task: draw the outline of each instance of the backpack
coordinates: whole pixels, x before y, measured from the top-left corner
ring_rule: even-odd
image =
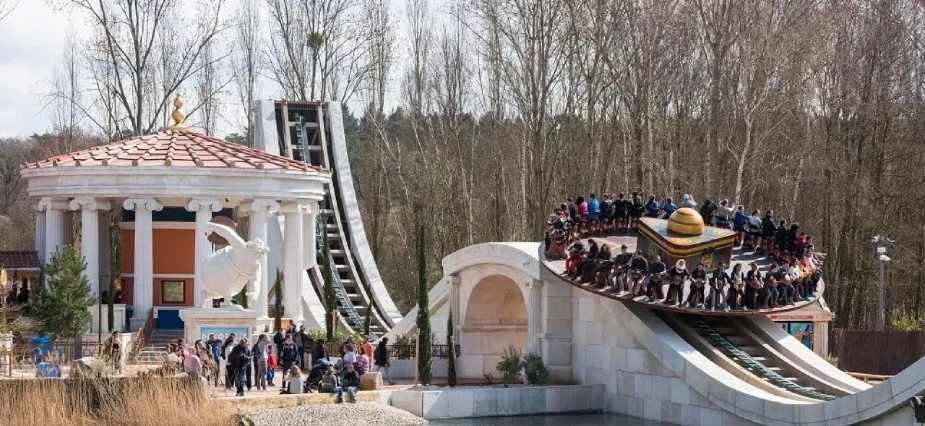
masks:
[[[374,351],[373,357],[375,365],[384,365],[387,358],[386,346],[380,344]]]

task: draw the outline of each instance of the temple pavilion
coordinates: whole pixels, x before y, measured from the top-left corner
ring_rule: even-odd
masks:
[[[199,275],[199,265],[215,248],[202,230],[216,216],[247,218],[248,240],[258,238],[267,243],[268,221],[279,220],[285,225],[280,245],[270,247],[270,255],[281,256],[285,273],[283,305],[288,318],[302,319],[302,287],[307,284],[304,271],[315,263],[315,218],[331,172],[315,166],[202,134],[183,125],[185,117],[179,95],[174,102],[173,125],[157,132],[21,165],[21,176],[28,182],[28,195],[34,201],[36,213],[36,254],[42,268],[57,250],[79,238],[79,249],[88,265],[85,272],[94,293],[100,295],[108,289],[111,253],[114,247],[110,247],[110,209],[123,208],[118,225],[121,236],[120,296],[128,324],[115,324],[116,328],[135,332],[149,320],[156,318],[158,328],[182,328],[179,311],[189,308],[211,306]],[[276,272],[269,270],[265,254],[258,275],[247,284],[251,290],[260,289],[255,308],[260,318],[268,318],[268,294]]]

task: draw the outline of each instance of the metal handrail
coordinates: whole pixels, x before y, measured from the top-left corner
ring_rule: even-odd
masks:
[[[363,321],[360,317],[353,304],[349,298],[337,272],[336,265],[333,254],[329,250],[327,262],[332,272],[332,276],[334,280],[334,285],[335,295],[343,309],[346,311],[348,319],[355,331],[363,326]],[[320,250],[323,252],[323,236],[320,232],[326,232],[326,225],[322,220],[322,215],[316,215],[316,239]]]
[[[154,308],[149,313],[149,315],[143,327],[139,330],[135,340],[133,362],[137,363],[140,354],[146,346],[147,340],[153,332],[155,324],[154,315]]]

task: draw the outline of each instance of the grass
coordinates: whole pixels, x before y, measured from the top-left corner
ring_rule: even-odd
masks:
[[[235,414],[223,409],[219,403],[206,397],[200,384],[191,378],[163,378],[146,375],[131,378],[93,379],[32,379],[0,381],[0,424],[12,426],[44,425],[95,426],[111,425],[144,426],[163,424],[194,424],[198,426],[230,426],[238,424]]]

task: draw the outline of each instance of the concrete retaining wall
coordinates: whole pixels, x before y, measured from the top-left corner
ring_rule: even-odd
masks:
[[[429,420],[434,419],[506,416],[552,413],[583,412],[601,411],[604,407],[604,396],[605,390],[603,385],[573,385],[566,386],[491,388],[466,388],[444,389],[436,391],[393,391],[388,398],[388,404]]]

